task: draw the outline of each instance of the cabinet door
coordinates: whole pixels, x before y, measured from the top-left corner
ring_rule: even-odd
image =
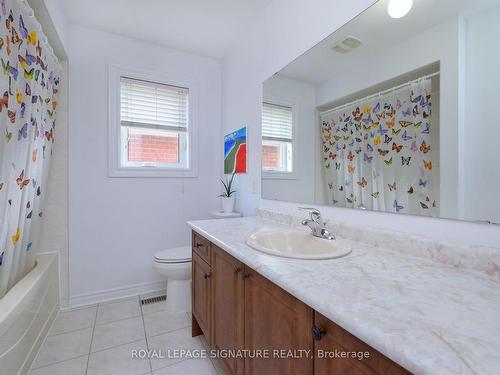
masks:
[[[193,251],[192,258],[192,313],[202,331],[208,340],[210,341],[210,317],[211,297],[211,268],[203,259],[194,252]]]
[[[236,259],[212,244],[212,274],[213,316],[212,339],[215,349],[222,350],[233,350],[242,349],[244,344],[244,281],[242,277],[244,265]],[[221,361],[224,365],[228,374],[233,375],[243,375],[244,360],[241,358],[221,358]]]
[[[295,375],[307,375],[312,374],[313,368],[312,352],[313,348],[313,342],[311,331],[313,320],[313,310],[256,272],[246,267],[244,275],[245,279],[245,349],[256,350],[254,349],[269,350],[270,358],[245,358],[245,375],[274,375],[278,374]],[[300,350],[309,351],[309,356],[305,356],[305,352],[294,352],[298,354],[304,354],[303,358],[285,358],[283,354],[290,354],[294,350]],[[274,356],[276,350],[286,350],[280,357]]]
[[[320,314],[315,312],[314,320],[313,335],[315,337],[314,346],[315,353],[314,370],[314,375],[339,375],[350,374],[369,375],[378,374],[389,375],[410,374],[410,373],[368,345]],[[353,358],[352,352],[369,354],[363,354],[363,357]],[[343,359],[341,353],[345,353]]]

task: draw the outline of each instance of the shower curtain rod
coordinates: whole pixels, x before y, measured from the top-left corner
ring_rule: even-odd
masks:
[[[430,79],[440,74],[440,70],[436,72],[432,73],[418,78],[399,85],[386,90],[381,91],[375,94],[370,95],[365,97],[333,108],[325,111],[322,111],[318,114],[323,115],[337,111],[343,108],[348,107],[360,102],[369,100],[382,95],[392,92],[409,85],[425,80]]]

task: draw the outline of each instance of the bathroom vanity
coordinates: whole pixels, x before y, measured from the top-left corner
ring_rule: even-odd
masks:
[[[256,250],[247,244],[246,239],[258,231],[299,231],[310,233],[310,229],[300,225],[301,218],[258,209],[257,216],[236,219],[195,221],[187,223],[193,230],[193,323],[193,335],[204,334],[213,349],[271,349],[310,350],[316,356],[290,359],[231,358],[222,360],[228,374],[399,374],[404,373],[427,374],[498,374],[500,367],[500,321],[499,317],[500,293],[498,275],[500,260],[497,249],[463,247],[404,234],[340,223],[330,222],[328,227],[338,240],[351,244],[352,252],[341,258],[316,260],[292,259],[270,255]],[[318,358],[322,352],[370,352],[362,358]]]
[[[225,358],[221,359],[227,373],[232,375],[247,374],[295,374],[300,375],[315,374],[319,375],[334,374],[405,374],[409,372],[278,286],[201,235],[193,231],[192,236],[192,280],[193,284],[192,323],[192,336],[204,334],[211,346],[216,350],[250,350],[247,358]],[[251,358],[259,349],[266,358]]]

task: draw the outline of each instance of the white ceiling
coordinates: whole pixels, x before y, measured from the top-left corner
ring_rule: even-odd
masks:
[[[459,14],[471,12],[498,4],[500,0],[415,0],[411,12],[403,18],[397,20],[390,18],[387,12],[387,7],[389,0],[380,0],[360,15],[332,34],[282,69],[279,74],[287,77],[296,79],[316,85],[333,79],[361,61],[367,61],[395,45],[402,43],[412,37],[442,22],[451,17],[455,17]],[[362,46],[357,49],[346,54],[341,54],[333,51],[331,47],[350,35],[360,38],[363,42]]]
[[[216,58],[222,58],[244,30],[252,21],[272,0],[84,0],[61,0],[70,23],[146,41],[185,51]]]

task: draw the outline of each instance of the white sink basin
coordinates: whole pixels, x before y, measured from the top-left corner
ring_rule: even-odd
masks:
[[[339,239],[333,240],[327,240],[315,237],[311,233],[294,230],[262,230],[254,233],[246,238],[246,243],[251,247],[259,251],[269,254],[288,258],[309,259],[328,259],[342,257],[351,252],[351,243],[347,241]]]

